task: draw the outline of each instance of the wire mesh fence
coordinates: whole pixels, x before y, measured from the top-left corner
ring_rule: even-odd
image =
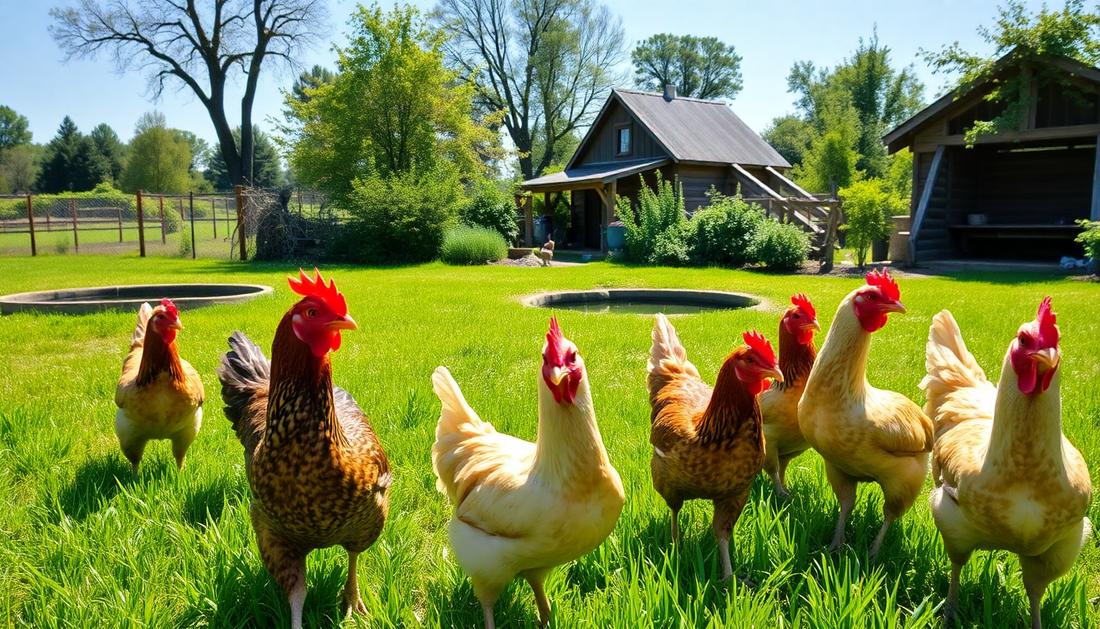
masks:
[[[168,256],[219,259],[239,259],[241,255],[238,225],[243,216],[248,240],[245,252],[267,253],[274,236],[287,232],[300,249],[317,239],[315,232],[302,226],[336,225],[323,194],[287,189],[279,191],[244,189],[241,194],[242,211],[238,212],[236,193],[171,195],[145,194],[132,195],[119,193],[103,195],[80,193],[72,195],[0,195],[0,255],[138,254],[144,256]],[[285,228],[278,230],[270,217],[278,217]],[[284,210],[274,211],[280,199]],[[266,259],[281,259],[268,254]]]

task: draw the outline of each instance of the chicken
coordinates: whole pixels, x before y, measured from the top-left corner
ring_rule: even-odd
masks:
[[[930,497],[934,517],[952,564],[950,587],[945,612],[949,623],[958,617],[959,574],[975,549],[1005,550],[1018,554],[1023,580],[1030,603],[1032,628],[1041,628],[1040,603],[1046,588],[1053,580],[1067,573],[1091,534],[1091,523],[1085,515],[1091,503],[1092,489],[1088,468],[1080,454],[1062,434],[1058,368],[1061,356],[1056,319],[1048,296],[1040,305],[1036,319],[1021,326],[1004,357],[998,385],[995,389],[966,347],[954,318],[946,309],[934,317],[927,346],[927,375],[921,384],[927,396],[926,412],[935,420],[936,434],[933,456],[933,476],[936,486]]]
[[[139,309],[136,327],[132,335],[130,350],[124,361],[122,374],[116,388],[115,402],[119,409],[116,414],[115,429],[122,452],[131,463],[133,474],[137,474],[148,440],[171,439],[173,452],[178,468],[182,469],[187,451],[196,438],[202,423],[202,407],[205,397],[203,384],[196,370],[179,356],[176,340],[178,331],[183,329],[177,308],[171,300],[165,299],[155,309],[145,302]]]
[[[341,330],[357,330],[356,322],[347,312],[345,299],[331,280],[327,287],[318,271],[312,280],[303,271],[298,280],[290,279],[291,290],[304,297],[284,315],[275,333],[270,363],[258,346],[237,330],[229,340],[230,349],[217,370],[225,412],[245,450],[246,472],[252,495],[250,514],[263,562],[289,600],[293,629],[300,629],[306,592],[305,558],[311,550],[339,545],[348,552],[348,573],[342,597],[346,613],[366,611],[359,593],[356,568],[358,555],[377,540],[388,514],[391,477],[388,460],[366,416],[346,390],[333,386],[329,353],[341,347]]]
[[[482,605],[487,629],[494,628],[493,606],[500,593],[516,575],[522,575],[533,588],[542,627],[549,625],[551,608],[542,583],[554,567],[571,561],[597,548],[614,529],[625,500],[622,483],[605,450],[595,416],[585,365],[574,344],[564,338],[555,319],[551,319],[538,386],[538,428],[536,444],[499,433],[474,412],[446,368],[437,367],[431,379],[443,406],[431,455],[439,491],[446,493],[456,509],[449,525],[449,538],[456,559],[470,578],[473,588]]]
[[[554,248],[555,244],[552,239],[548,238],[547,243],[543,245],[538,254],[538,256],[542,262],[542,266],[550,266],[554,253]]]
[[[713,390],[703,381],[694,365],[689,361],[673,327],[664,315],[656,314],[647,381],[651,407],[651,442],[654,451],[651,461],[652,484],[671,510],[673,542],[679,539],[678,514],[685,500],[700,499],[711,500],[714,505],[713,531],[718,541],[723,580],[732,578],[732,566],[729,554],[729,537],[748,499],[753,479],[761,470],[765,458],[761,411],[755,397],[767,387],[766,378],[783,381],[771,344],[755,331],[743,334],[746,345],[736,349],[724,360]]]
[[[799,428],[797,407],[804,391],[807,377],[813,366],[817,351],[813,343],[814,332],[820,330],[813,305],[804,294],[792,296],[793,307],[788,309],[781,320],[779,328],[779,367],[785,379],[771,383],[771,387],[757,396],[762,415],[766,449],[764,469],[771,479],[779,496],[783,498],[790,497],[784,474],[789,462],[810,447]]]
[[[830,552],[840,549],[844,542],[846,521],[855,505],[857,483],[874,481],[881,487],[884,497],[882,526],[869,552],[870,557],[877,556],[891,522],[908,511],[921,491],[927,472],[933,438],[931,422],[917,405],[900,393],[873,388],[867,381],[865,372],[872,334],[886,325],[889,313],[905,313],[897,284],[889,275],[876,270],[866,274],[867,285],[854,290],[842,300],[810,373],[798,409],[798,418],[804,437],[823,458],[828,480],[839,502],[840,512]]]

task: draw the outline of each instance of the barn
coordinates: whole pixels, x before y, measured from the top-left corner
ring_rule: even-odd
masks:
[[[913,153],[913,186],[907,260],[911,263],[970,258],[1056,260],[1063,255],[1082,257],[1082,249],[1073,239],[1081,230],[1074,222],[1080,219],[1100,220],[1100,155],[1097,148],[1100,135],[1100,70],[1064,57],[1039,57],[1045,81],[1033,80],[1031,104],[1018,131],[979,136],[974,146],[967,146],[965,132],[977,120],[989,120],[1004,111],[1003,104],[992,103],[984,97],[1014,73],[1027,72],[1034,78],[1036,70],[1022,67],[1014,52],[997,61],[989,77],[963,93],[955,91],[944,96],[883,137],[890,153],[907,148]]]
[[[642,177],[651,188],[657,175],[681,183],[688,212],[708,203],[707,192],[712,188],[726,195],[735,195],[740,184],[744,195],[782,198],[781,192],[792,191],[799,197],[810,197],[783,175],[791,165],[738,117],[725,102],[678,97],[675,88],[669,85],[662,94],[613,89],[564,171],[524,181],[521,189],[544,196],[548,208],[551,194],[570,191],[572,222],[567,234],[569,247],[607,251],[605,229],[613,219],[616,198],[624,195],[636,201]],[[525,206],[525,244],[531,246],[532,222],[531,203]]]

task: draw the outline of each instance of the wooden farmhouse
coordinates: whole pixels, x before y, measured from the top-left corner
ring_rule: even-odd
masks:
[[[1018,131],[979,137],[973,147],[967,148],[964,133],[977,120],[990,120],[1004,109],[984,99],[999,80],[1022,71],[1011,53],[998,61],[990,80],[972,86],[965,94],[949,93],[883,137],[890,153],[906,148],[913,152],[913,186],[908,253],[908,263],[972,257],[1057,260],[1061,255],[1082,256],[1081,247],[1072,241],[1080,231],[1077,219],[1100,220],[1100,70],[1060,56],[1041,59],[1058,79],[1031,88],[1035,99]]]
[[[642,177],[650,188],[655,185],[657,171],[666,179],[681,183],[688,212],[708,203],[707,193],[712,187],[725,195],[735,195],[740,184],[744,195],[782,199],[780,191],[792,191],[799,197],[810,197],[782,174],[791,166],[780,154],[736,116],[727,103],[679,97],[671,85],[662,94],[613,89],[564,171],[525,181],[521,188],[535,194],[543,194],[548,208],[552,193],[571,191],[572,224],[567,234],[570,247],[607,250],[605,232],[614,215],[617,197],[625,195],[636,202]],[[526,245],[532,245],[532,210],[529,201],[526,206]]]

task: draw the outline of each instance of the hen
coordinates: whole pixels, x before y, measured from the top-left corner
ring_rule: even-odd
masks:
[[[1092,530],[1086,514],[1091,502],[1092,488],[1088,469],[1081,455],[1062,434],[1058,367],[1061,356],[1056,319],[1048,296],[1040,305],[1036,319],[1021,326],[1004,357],[999,384],[995,389],[966,347],[954,318],[946,309],[934,317],[927,346],[927,375],[922,383],[927,399],[926,411],[935,420],[936,434],[932,471],[936,486],[930,497],[933,514],[952,563],[950,587],[945,612],[950,623],[958,614],[959,574],[975,549],[1005,550],[1018,554],[1024,583],[1029,600],[1033,629],[1041,628],[1040,603],[1048,583],[1068,572]]]
[[[258,346],[237,330],[228,341],[231,349],[222,359],[217,373],[221,383],[225,412],[245,450],[246,471],[252,495],[250,512],[263,562],[289,600],[293,629],[300,629],[306,592],[305,559],[310,551],[340,544],[348,553],[348,574],[342,598],[348,614],[366,611],[359,593],[356,569],[357,556],[374,543],[382,529],[388,512],[391,477],[388,461],[365,414],[347,392],[333,385],[329,353],[340,348],[342,330],[358,329],[333,281],[326,286],[318,271],[314,280],[302,272],[299,280],[290,279],[291,289],[304,297],[284,315],[274,335],[270,363]]]
[[[542,266],[550,266],[554,255],[554,250],[555,244],[552,239],[548,238],[547,241],[538,252],[538,256],[542,262]]]
[[[783,498],[790,497],[784,474],[789,462],[810,447],[802,433],[798,421],[798,404],[804,391],[807,377],[813,366],[817,351],[813,342],[814,332],[820,330],[813,305],[804,294],[792,296],[793,307],[788,309],[781,320],[779,328],[779,368],[783,375],[783,381],[776,381],[757,397],[762,412],[766,451],[764,465],[764,470],[772,480],[778,495]]]
[[[552,569],[596,549],[613,530],[625,502],[621,479],[607,457],[596,421],[585,367],[575,345],[564,338],[555,319],[551,319],[538,387],[538,430],[536,444],[499,433],[472,410],[447,368],[438,367],[432,377],[435,392],[443,403],[432,452],[433,468],[438,479],[437,488],[447,494],[456,509],[448,527],[450,540],[456,559],[470,578],[475,592],[482,604],[487,629],[494,628],[493,606],[500,593],[515,576],[522,575],[533,589],[542,627],[549,625],[551,609],[542,583]]]
[[[844,543],[846,521],[855,505],[857,483],[874,482],[880,485],[884,494],[883,524],[869,552],[870,557],[877,555],[891,522],[908,511],[920,493],[927,471],[933,438],[931,422],[918,406],[900,393],[873,388],[866,380],[866,367],[872,334],[884,326],[890,313],[905,313],[897,283],[887,274],[874,271],[866,275],[867,285],[852,291],[841,303],[808,378],[798,409],[799,424],[807,441],[823,457],[828,480],[839,502],[840,510],[836,531],[828,550],[835,551]]]
[[[679,537],[678,514],[685,500],[702,499],[714,501],[713,531],[718,541],[723,580],[733,578],[728,543],[729,537],[747,501],[754,477],[760,472],[765,458],[761,411],[755,397],[767,387],[766,378],[783,381],[771,344],[755,331],[743,334],[746,345],[734,350],[721,367],[713,390],[703,381],[694,365],[689,361],[673,327],[664,315],[656,314],[647,381],[651,407],[651,441],[654,451],[651,461],[653,484],[672,512],[672,536],[674,543]]]
[[[203,384],[196,370],[179,356],[176,340],[178,331],[183,329],[177,308],[171,300],[165,299],[153,309],[147,302],[140,307],[129,353],[124,361],[122,374],[116,388],[115,402],[119,409],[116,414],[115,429],[122,452],[131,463],[133,474],[137,474],[147,441],[157,439],[170,439],[178,468],[182,469],[187,451],[199,432],[202,421],[202,406],[205,397]]]

